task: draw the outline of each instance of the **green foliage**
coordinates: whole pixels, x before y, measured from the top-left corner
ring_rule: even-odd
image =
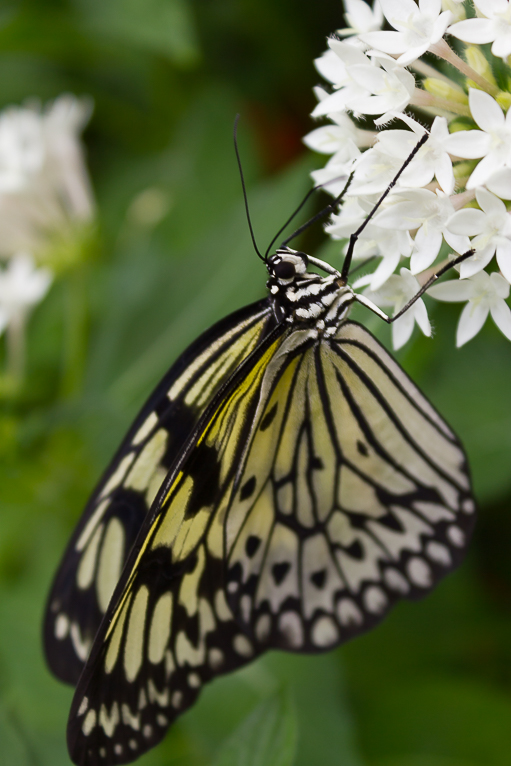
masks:
[[[55,251],[54,257],[67,266],[29,322],[27,383],[17,397],[0,390],[0,757],[1,766],[68,766],[65,727],[72,691],[51,678],[44,665],[40,644],[40,626],[47,591],[63,547],[93,486],[144,399],[180,351],[216,319],[264,294],[265,271],[251,249],[232,145],[233,116],[241,110],[240,141],[254,225],[260,246],[264,247],[309,187],[308,171],[320,162],[300,153],[298,138],[307,128],[314,72],[310,58],[322,50],[324,37],[342,24],[340,4],[306,2],[141,0],[26,0],[7,4],[0,14],[0,104],[53,98],[65,90],[94,97],[95,111],[85,139],[98,205],[98,224],[83,253]],[[480,506],[480,520],[467,563],[422,603],[402,603],[380,628],[338,651],[314,658],[275,653],[205,688],[197,705],[173,726],[164,742],[138,762],[143,766],[504,766],[510,765],[509,726],[511,699],[511,542],[510,401],[511,357],[509,344],[491,325],[460,351],[453,349],[458,307],[435,305],[436,338],[418,340],[399,354],[402,363],[466,443]],[[357,318],[387,342],[389,329],[360,309]],[[309,232],[302,246],[320,256],[321,229]],[[327,260],[339,264],[339,245],[329,244]]]

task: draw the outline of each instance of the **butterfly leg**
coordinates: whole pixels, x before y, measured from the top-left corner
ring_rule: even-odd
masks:
[[[389,324],[391,324],[405,313],[442,275],[468,258],[475,254],[475,250],[471,249],[463,254],[456,257],[443,266],[439,271],[433,274],[419,290],[405,305],[399,312],[392,317],[390,317],[371,301],[363,295],[355,294],[355,300],[368,308]]]

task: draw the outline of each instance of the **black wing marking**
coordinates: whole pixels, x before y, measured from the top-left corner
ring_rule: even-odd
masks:
[[[287,329],[280,325],[254,351],[208,407],[183,449],[145,520],[99,630],[73,700],[68,727],[68,743],[72,760],[82,766],[127,763],[155,745],[163,736],[170,722],[194,702],[204,683],[249,661],[264,649],[245,635],[230,611],[224,589],[224,519],[232,497],[233,483],[259,399],[262,379]]]
[[[65,682],[76,684],[82,671],[93,641],[125,562],[150,507],[168,471],[197,422],[199,417],[220,386],[255,347],[274,324],[267,300],[262,300],[231,315],[214,326],[189,347],[170,369],[143,407],[90,499],[63,557],[49,596],[44,625],[44,643],[47,660],[52,672]]]
[[[226,521],[227,589],[230,607],[250,637],[274,647],[309,653],[330,648],[376,625],[400,597],[418,598],[430,591],[443,576],[461,562],[472,530],[475,511],[465,453],[452,431],[399,366],[368,332],[355,323],[345,322],[332,341],[325,340],[297,356],[291,353],[257,415],[247,456]]]

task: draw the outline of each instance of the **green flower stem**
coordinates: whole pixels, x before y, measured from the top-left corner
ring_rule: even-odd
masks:
[[[430,94],[423,90],[416,88],[412,98],[410,104],[415,106],[432,108],[444,112],[446,111],[456,115],[471,116],[470,110],[468,106],[454,101]]]
[[[495,97],[499,92],[498,87],[481,75],[454,52],[443,38],[441,40],[429,49],[433,54],[446,61],[456,68],[466,77],[471,80],[483,90]]]
[[[16,313],[11,318],[7,330],[7,374],[9,381],[9,388],[14,395],[21,389],[24,380],[26,361],[25,324],[25,315],[22,313]]]
[[[64,332],[61,385],[61,393],[63,397],[70,398],[79,393],[82,388],[86,357],[88,334],[88,316],[84,272],[82,268],[77,268],[66,276],[67,283],[65,292],[64,315]]]

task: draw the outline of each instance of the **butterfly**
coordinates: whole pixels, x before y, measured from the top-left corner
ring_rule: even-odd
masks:
[[[347,317],[354,302],[362,303],[388,321],[394,321],[347,284],[349,265],[358,231],[353,235],[342,271],[284,244],[263,257],[268,272],[267,297],[230,315],[206,332],[176,361],[141,411],[92,496],[65,553],[49,597],[44,629],[45,651],[51,669],[60,679],[76,685],[68,726],[68,745],[72,760],[81,766],[104,766],[131,762],[160,741],[172,722],[195,702],[205,682],[249,663],[270,648],[309,653],[326,651],[377,625],[399,599],[422,597],[462,560],[474,523],[475,507],[465,453],[456,435],[398,364],[369,331]],[[418,292],[420,296],[444,267]]]

